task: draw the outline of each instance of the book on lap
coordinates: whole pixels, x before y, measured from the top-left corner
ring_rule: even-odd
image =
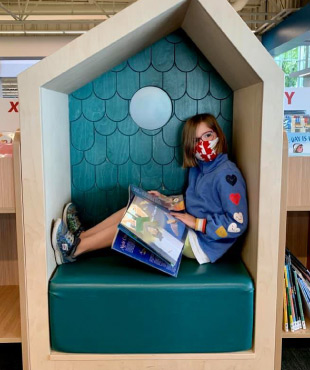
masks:
[[[173,276],[177,276],[185,240],[188,231],[186,225],[171,215],[169,210],[184,210],[184,202],[182,196],[177,196],[169,197],[165,196],[157,197],[148,193],[142,189],[131,185],[129,193],[130,194],[128,206],[118,226],[118,231],[112,245],[112,249],[147,264],[168,274]]]

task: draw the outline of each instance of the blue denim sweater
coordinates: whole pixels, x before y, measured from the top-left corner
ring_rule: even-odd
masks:
[[[228,160],[227,154],[219,154],[215,160],[210,162],[198,161],[198,166],[190,168],[189,173],[189,183],[186,193],[186,211],[198,219],[199,228],[196,221],[196,231],[200,246],[204,251],[213,263],[222,256],[234,243],[239,236],[246,230],[248,223],[248,219],[246,189],[246,184],[239,170],[234,163]]]

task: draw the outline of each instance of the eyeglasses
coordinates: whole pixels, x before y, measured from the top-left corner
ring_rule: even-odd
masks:
[[[195,142],[198,143],[200,139],[201,140],[206,141],[212,140],[211,139],[214,133],[214,131],[209,131],[205,133],[200,137],[196,138],[195,137]]]

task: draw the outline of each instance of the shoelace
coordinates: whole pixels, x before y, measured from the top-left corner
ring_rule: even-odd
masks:
[[[72,245],[74,241],[74,236],[68,229],[67,231],[64,235],[65,239],[70,241]]]

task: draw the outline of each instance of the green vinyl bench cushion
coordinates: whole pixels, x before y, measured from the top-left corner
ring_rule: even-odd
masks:
[[[49,305],[51,345],[52,349],[57,351],[73,353],[188,353],[226,352],[246,350],[252,348],[254,290],[252,281],[241,260],[222,260],[214,264],[199,265],[196,261],[183,257],[178,277],[170,277],[110,250],[107,250],[98,255],[90,254],[73,263],[59,266],[49,283]]]

